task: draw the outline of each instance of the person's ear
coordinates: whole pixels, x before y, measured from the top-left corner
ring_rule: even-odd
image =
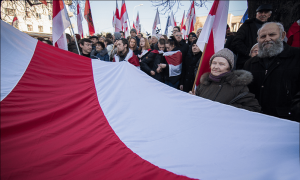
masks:
[[[281,40],[284,40],[285,36],[286,38],[286,33],[285,30],[282,34]]]

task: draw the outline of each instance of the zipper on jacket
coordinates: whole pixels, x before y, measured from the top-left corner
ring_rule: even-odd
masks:
[[[265,73],[266,76],[268,70],[266,70]]]

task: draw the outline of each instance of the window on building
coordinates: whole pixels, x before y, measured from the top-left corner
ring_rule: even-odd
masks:
[[[14,16],[15,14],[15,9],[5,8],[5,13],[10,16]]]
[[[28,24],[27,23],[27,27],[28,31],[33,31],[33,26]]]
[[[43,32],[43,26],[38,26],[38,28],[39,32]]]
[[[41,19],[41,13],[36,13],[36,17],[37,19]]]
[[[50,33],[52,33],[52,27],[50,27]]]
[[[31,18],[32,16],[31,12],[30,11],[26,11],[26,18]]]

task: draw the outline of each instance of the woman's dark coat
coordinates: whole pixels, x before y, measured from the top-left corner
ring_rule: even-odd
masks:
[[[243,70],[236,70],[226,76],[222,78],[220,82],[213,82],[209,77],[210,72],[203,74],[200,80],[200,84],[196,90],[196,95],[204,98],[219,102],[225,104],[231,105],[235,107],[244,109],[256,112],[260,112],[261,108],[258,102],[255,98],[254,94],[250,93],[247,85],[252,81],[253,77],[251,73],[247,71]],[[246,92],[244,96],[232,103],[230,103],[235,97],[245,92]]]

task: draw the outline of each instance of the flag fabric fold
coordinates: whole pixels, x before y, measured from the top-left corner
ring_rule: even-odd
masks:
[[[252,179],[258,180],[273,179],[298,179],[300,175],[299,154],[299,123],[248,111],[194,96],[175,89],[157,81],[127,62],[114,63],[92,59],[59,49],[38,41],[1,20],[1,104],[1,160],[1,179],[31,180],[36,179],[150,179],[173,179],[177,180],[198,179],[222,179],[229,180]]]
[[[156,29],[158,24],[160,24],[160,21],[158,9],[157,9],[154,21],[152,29],[152,35],[156,35]]]
[[[171,51],[163,53],[163,55],[165,58],[169,66],[169,76],[171,77],[173,76],[177,76],[181,74],[182,66],[182,54],[180,50],[176,51]]]
[[[91,10],[89,0],[86,0],[85,7],[84,16],[88,24],[89,34],[91,36],[93,36],[95,34],[95,30],[93,22]]]
[[[197,45],[203,53],[202,57],[203,56],[202,62],[200,65],[200,69],[197,77],[196,84],[197,87],[200,83],[200,79],[203,74],[210,71],[209,61],[211,56],[220,50],[224,48],[224,44],[226,32],[227,20],[228,15],[229,1],[225,1],[215,0],[209,13],[202,30],[198,40],[197,41]],[[204,53],[204,49],[206,43],[207,45],[205,52]]]
[[[67,10],[65,5],[63,1],[61,0],[56,0],[58,1],[53,1],[53,14],[52,29],[53,45],[61,49],[68,50],[67,39],[66,40],[65,29],[66,29],[71,25],[69,19]]]

